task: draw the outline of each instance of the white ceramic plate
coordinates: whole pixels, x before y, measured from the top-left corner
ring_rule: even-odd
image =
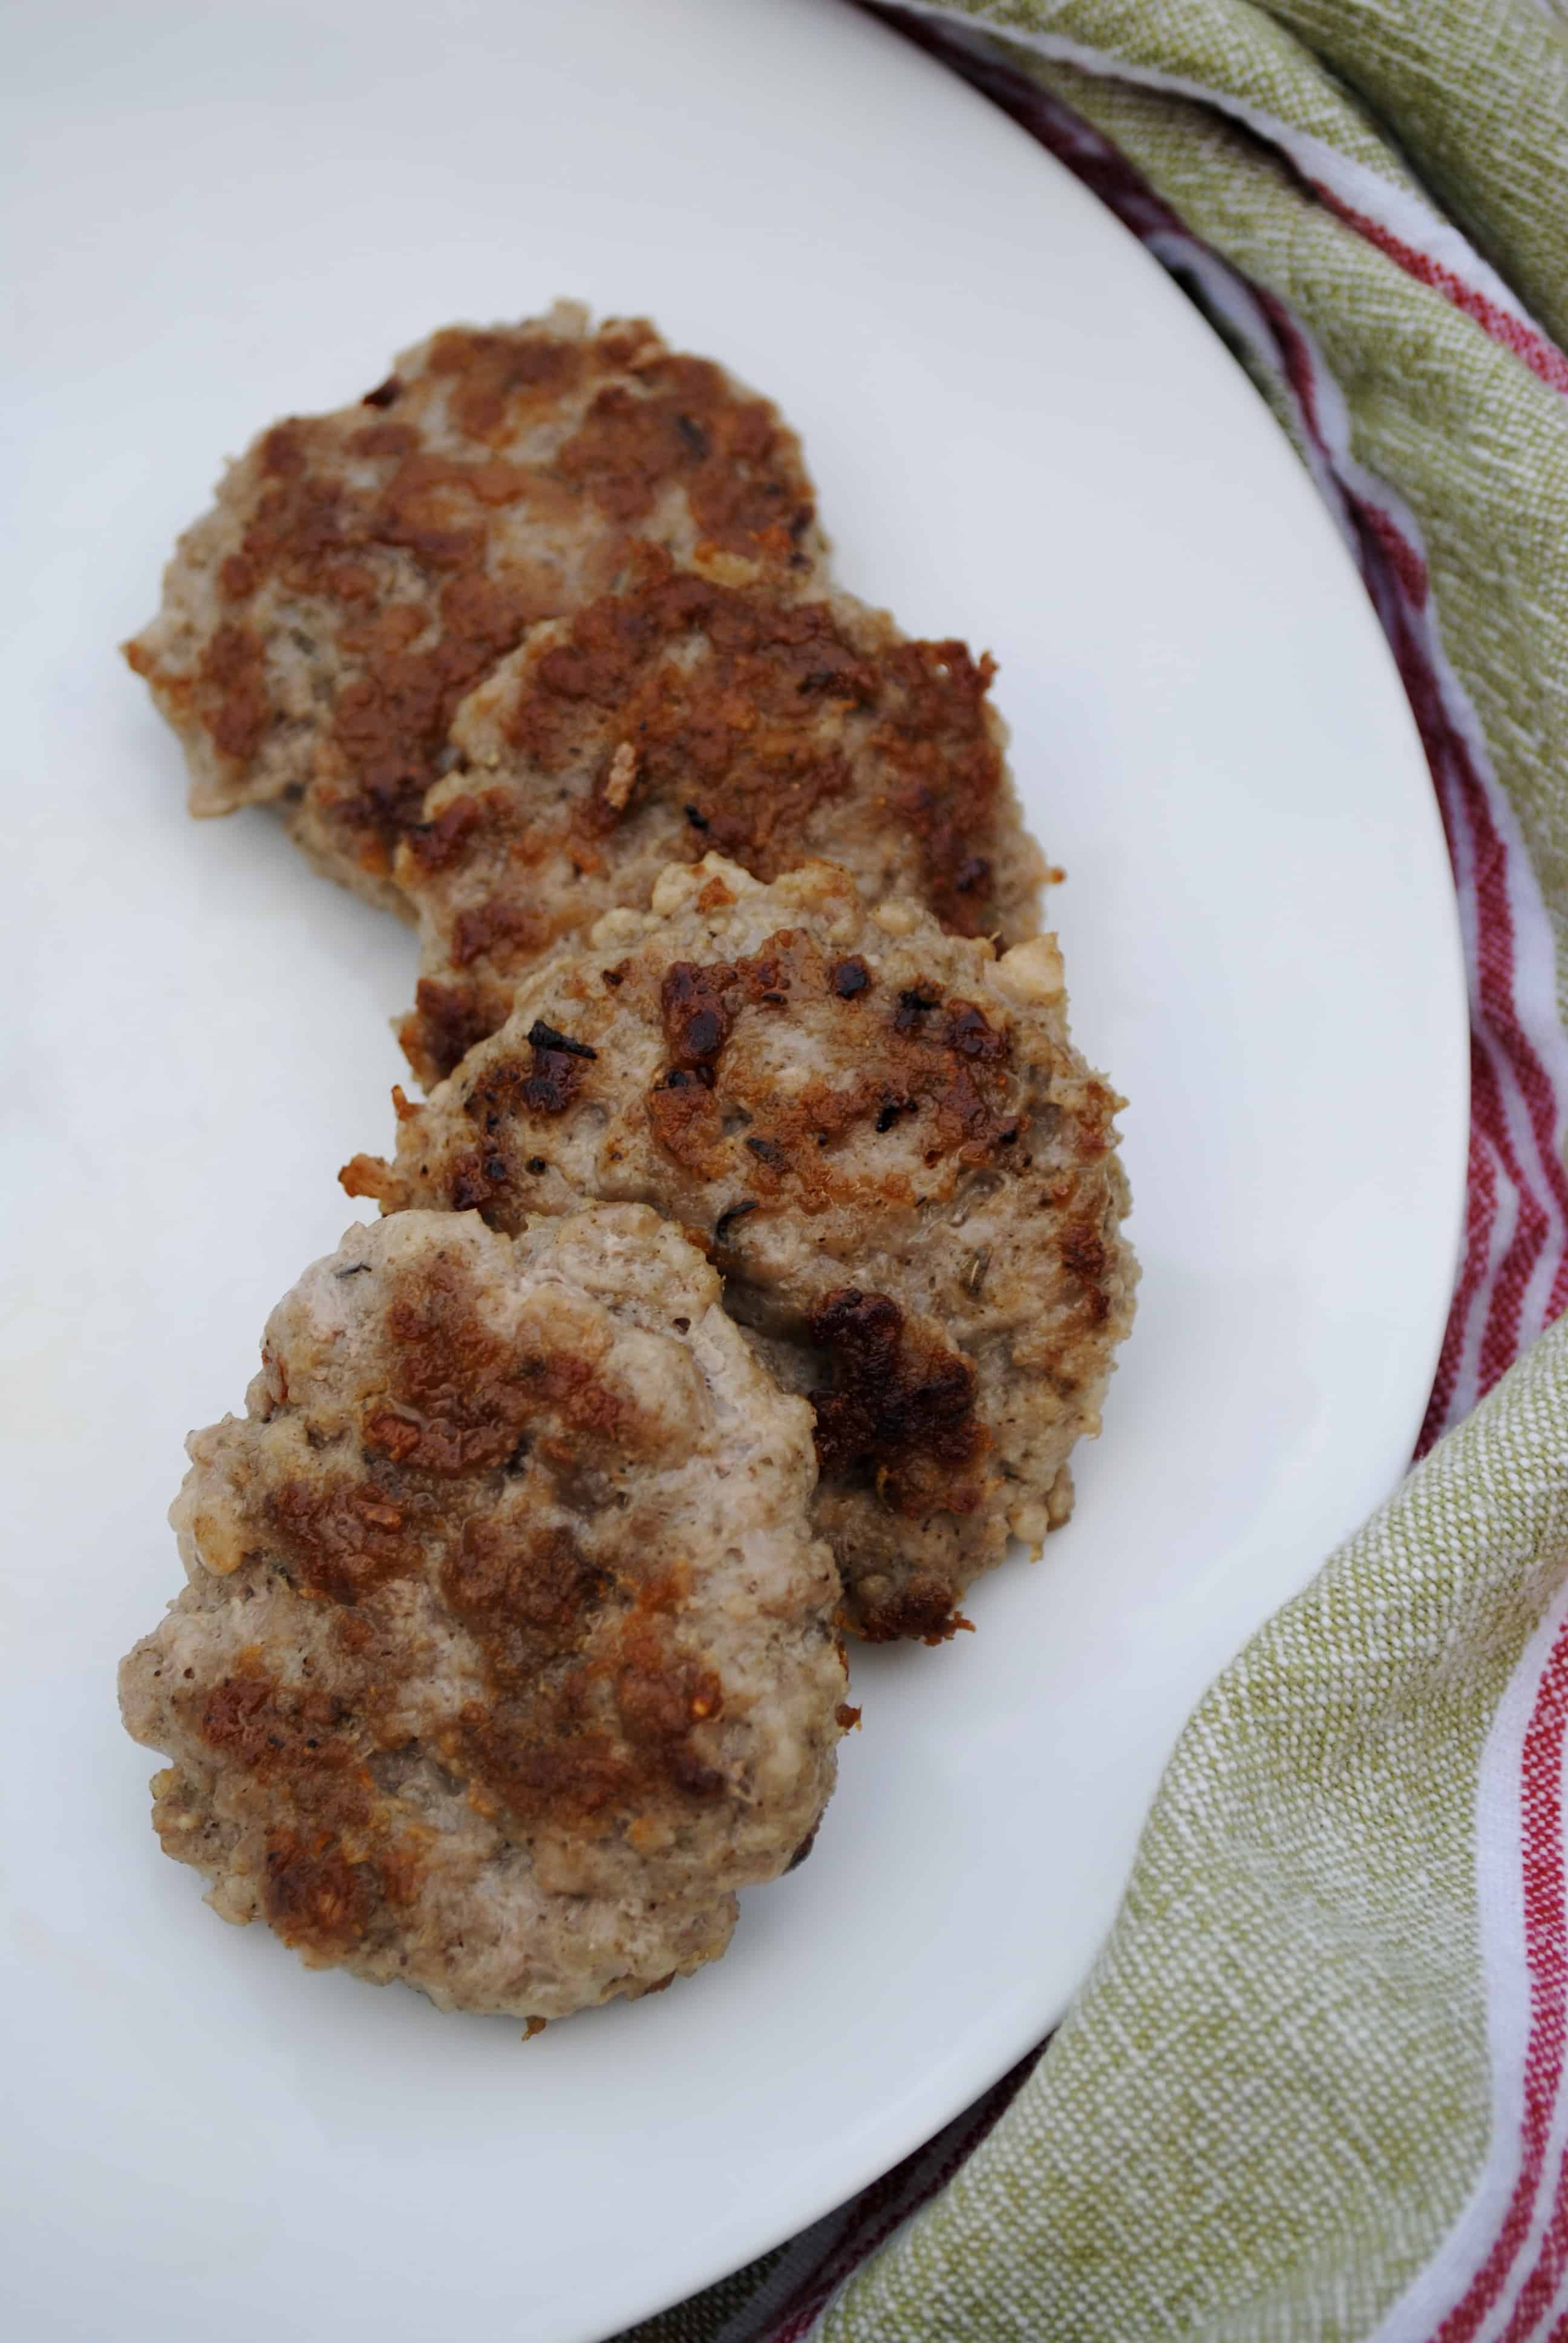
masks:
[[[1412,725],[1363,596],[1297,463],[1221,346],[1120,228],[1014,127],[879,26],[829,0],[274,1],[263,8],[56,4],[13,10],[9,150],[28,155],[12,224],[23,308],[2,730],[16,759],[5,819],[29,875],[9,884],[7,1342],[4,1852],[10,1870],[4,2269],[20,2343],[267,2343],[291,2318],[340,2343],[467,2334],[581,2343],[696,2288],[821,2213],[940,2126],[1041,2035],[1081,1977],[1113,1910],[1162,1760],[1204,1681],[1397,1477],[1419,1421],[1453,1262],[1465,1106],[1462,997],[1444,854]],[[166,1509],[186,1429],[239,1403],[266,1311],[347,1222],[335,1167],[385,1139],[411,940],[308,874],[265,817],[189,825],[177,752],[111,648],[150,611],[165,550],[231,453],[276,412],[336,404],[378,379],[389,352],[441,320],[525,315],[564,289],[658,321],[768,387],[802,427],[847,583],[923,628],[992,646],[1029,810],[1070,878],[1058,898],[1081,1041],[1121,1083],[1144,1280],[1140,1315],[1069,1532],[975,1592],[979,1633],[946,1649],[856,1655],[864,1719],[813,1861],[748,1902],[732,1956],[666,1996],[558,2026],[524,2049],[515,2025],[440,2017],[412,1995],[305,1973],[264,1931],[226,1932],[148,1832],[146,1756],[119,1735],[112,1671],[178,1582]]]

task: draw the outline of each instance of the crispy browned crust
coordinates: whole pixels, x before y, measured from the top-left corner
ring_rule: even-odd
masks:
[[[871,1637],[950,1633],[962,1586],[1001,1556],[1010,1526],[1035,1544],[1068,1510],[1067,1455],[1078,1435],[1094,1429],[1113,1351],[1130,1322],[1134,1266],[1119,1232],[1127,1200],[1111,1121],[1119,1101],[1070,1047],[1054,947],[1042,941],[997,961],[988,943],[949,937],[908,904],[872,913],[842,872],[813,864],[763,890],[718,860],[666,875],[654,900],[669,916],[611,914],[583,949],[559,948],[520,989],[515,1012],[401,1128],[395,1161],[357,1159],[346,1183],[393,1211],[415,1204],[477,1208],[499,1228],[592,1194],[645,1199],[709,1243],[727,1280],[727,1307],[753,1331],[776,1374],[814,1401],[821,1470],[817,1518],[838,1553],[852,1625]],[[548,1065],[565,1051],[561,1081],[540,1076],[541,1041]]]

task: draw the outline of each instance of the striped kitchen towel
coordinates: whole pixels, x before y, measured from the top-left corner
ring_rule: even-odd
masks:
[[[920,2154],[794,2243],[636,2331],[642,2343],[1531,2343],[1568,2334],[1568,1914],[1563,1805],[1568,1703],[1568,1186],[1563,1168],[1568,1039],[1568,27],[1546,0],[927,0],[883,17],[965,75],[1094,190],[1201,305],[1288,432],[1344,534],[1385,628],[1422,731],[1452,853],[1469,964],[1473,1108],[1464,1254],[1416,1471],[1389,1503],[1231,1665],[1190,1721],[1161,1788],[1122,1910],[1091,1979],[1051,2044]]]

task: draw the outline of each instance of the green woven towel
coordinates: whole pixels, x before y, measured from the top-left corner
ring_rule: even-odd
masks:
[[[1466,1253],[1428,1427],[1442,1440],[1390,1503],[1224,1673],[1185,1730],[1149,1821],[1124,1907],[1093,1975],[1044,2057],[976,2147],[1008,2091],[862,2201],[729,2282],[637,2330],[648,2342],[1140,2343],[1145,2338],[1493,2343],[1568,2334],[1568,1916],[1563,1885],[1563,1755],[1568,1713],[1568,1191],[1562,1164],[1568,1052],[1568,36],[1538,0],[1310,0],[1266,7],[1229,0],[970,0],[921,9],[916,30],[1092,184],[1201,299],[1300,447],[1356,550],[1414,704],[1451,838],[1471,966],[1475,1104]]]
[[[1459,2218],[1487,2157],[1493,2098],[1475,1836],[1478,1775],[1498,1710],[1535,1632],[1568,1578],[1568,1326],[1555,1329],[1221,1677],[1190,1724],[1167,1773],[1121,1914],[1094,1976],[1030,2084],[949,2189],[855,2280],[826,2325],[833,2338],[1364,2338],[1432,2258]],[[1521,1846],[1503,1752],[1493,1750],[1494,1827]],[[1518,2000],[1506,1947],[1495,1949],[1495,1995]],[[1401,2332],[1436,2333],[1437,2317]],[[1494,1887],[1507,1865],[1483,1866]]]

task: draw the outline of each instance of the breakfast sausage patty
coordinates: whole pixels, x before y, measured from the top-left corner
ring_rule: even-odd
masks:
[[[166,576],[162,610],[126,650],[186,749],[193,812],[210,815],[257,801],[279,803],[297,842],[327,873],[400,911],[407,908],[389,877],[393,853],[448,759],[448,724],[461,699],[539,621],[568,611],[613,588],[635,546],[654,543],[684,562],[699,546],[746,557],[771,575],[809,582],[826,559],[798,441],[773,407],[708,360],[670,351],[646,320],[591,326],[586,309],[563,302],[543,318],[504,328],[448,327],[398,357],[387,379],[347,409],[272,426],[227,472],[212,509],[184,536]]]
[[[1001,1558],[1010,1531],[1035,1547],[1070,1508],[1068,1453],[1098,1422],[1114,1351],[1130,1323],[1135,1268],[1119,1229],[1128,1201],[1111,1119],[1121,1102],[1070,1044],[1060,954],[1048,936],[996,955],[989,941],[955,937],[908,900],[870,908],[844,870],[816,862],[765,886],[715,856],[664,873],[648,912],[612,911],[582,944],[559,946],[521,983],[510,1018],[419,1109],[402,1100],[396,1160],[356,1159],[344,1182],[394,1213],[414,1206],[476,1210],[497,1229],[611,1197],[651,1203],[709,1248],[726,1282],[725,1301],[784,1386],[811,1398],[820,1472],[815,1517],[840,1564],[849,1624],[874,1640],[950,1634],[964,1585]]]
[[[312,1966],[341,1965],[378,1983],[400,1976],[441,2006],[545,2018],[655,1988],[722,1954],[736,1922],[736,1890],[782,1872],[809,1842],[831,1788],[846,1688],[831,1554],[810,1530],[811,1419],[807,1405],[776,1388],[720,1306],[718,1275],[677,1231],[646,1209],[622,1203],[496,1232],[473,1214],[411,1212],[350,1232],[273,1312],[246,1413],[191,1437],[192,1468],[173,1513],[190,1584],[121,1669],[126,1727],[172,1761],[155,1780],[155,1823],[166,1851],[206,1874],[217,1912],[236,1923],[261,1916]]]
[[[427,1088],[451,1071],[464,1051],[503,1022],[518,981],[554,941],[618,905],[644,906],[663,867],[716,850],[766,881],[816,856],[841,862],[870,899],[909,894],[959,933],[1030,936],[1038,929],[1041,858],[1025,831],[1002,752],[1006,734],[988,699],[993,666],[958,642],[906,639],[888,616],[729,554],[702,555],[681,569],[658,548],[638,556],[619,588],[531,633],[457,708],[450,732],[455,768],[434,789],[397,856],[396,874],[418,910],[425,950],[415,1011],[401,1031],[406,1053]]]

